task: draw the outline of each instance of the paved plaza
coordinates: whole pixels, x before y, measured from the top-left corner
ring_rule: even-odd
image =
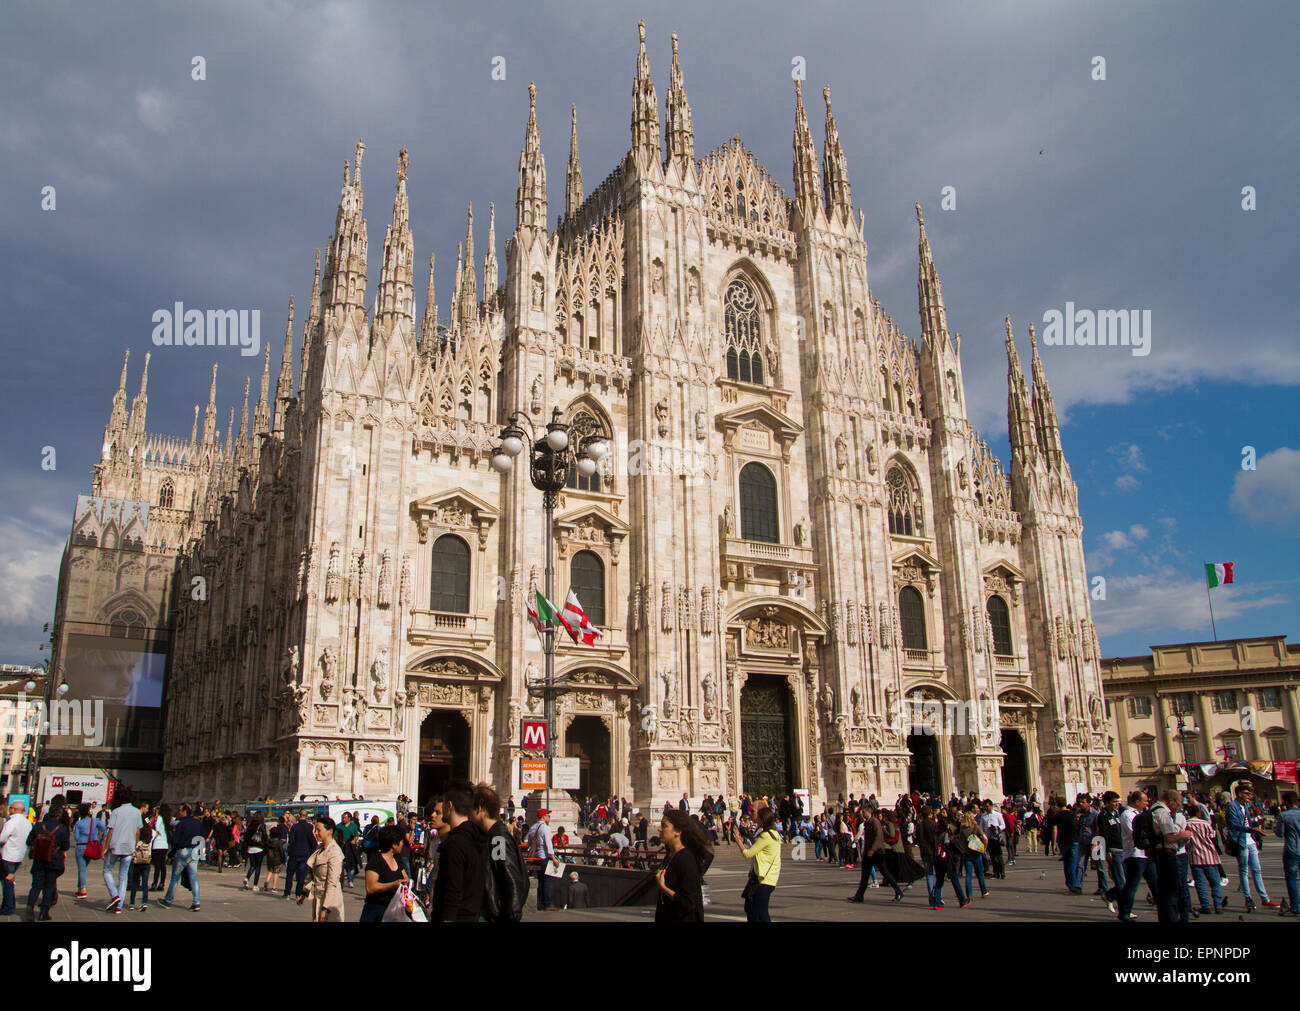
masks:
[[[889,888],[869,889],[861,906],[844,901],[856,888],[860,873],[811,860],[795,861],[786,845],[779,884],[770,906],[774,922],[915,922],[936,923],[1062,921],[1116,922],[1101,897],[1067,895],[1059,859],[1024,853],[1003,881],[989,879],[990,897],[974,899],[968,909],[959,909],[950,885],[945,885],[945,910],[933,911],[926,905],[923,880],[908,890],[903,903],[891,903]],[[75,867],[61,877],[60,900],[50,913],[56,922],[75,923],[309,921],[309,908],[278,896],[242,890],[243,870],[202,869],[200,881],[201,911],[189,911],[189,892],[178,885],[175,907],[159,907],[154,893],[148,912],[106,913],[107,894],[102,877],[102,864],[96,863],[88,881],[89,899],[75,899]],[[744,922],[741,894],[749,865],[732,846],[721,846],[705,880],[712,894],[705,920]],[[653,918],[653,907],[610,908],[537,913],[535,880],[525,919],[531,922],[646,922]],[[1203,918],[1199,922],[1300,923],[1298,919],[1277,917],[1277,910],[1261,909],[1247,916],[1237,888],[1235,862],[1229,861],[1229,908],[1222,915]],[[1280,849],[1273,847],[1265,852],[1265,880],[1271,898],[1280,902],[1286,893],[1280,866]],[[354,889],[345,890],[345,916],[350,922],[359,918],[363,896],[360,876]],[[15,877],[20,914],[30,886],[30,864],[25,864]],[[1155,907],[1145,902],[1143,887],[1135,907],[1140,922],[1156,922]],[[1090,872],[1084,893],[1095,889],[1095,874]],[[22,916],[4,917],[5,922],[21,922]]]

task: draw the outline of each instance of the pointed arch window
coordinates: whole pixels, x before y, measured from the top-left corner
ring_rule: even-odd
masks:
[[[912,484],[903,468],[895,466],[889,470],[886,479],[886,485],[889,533],[897,535],[908,536],[922,536],[921,518],[916,503]]]
[[[1012,639],[1009,608],[1002,596],[994,595],[987,601],[987,612],[993,635],[993,651],[996,656],[1013,656]]]
[[[469,612],[470,549],[464,540],[454,535],[448,534],[437,538],[432,549],[430,610],[465,614]]]
[[[572,461],[568,469],[566,479],[566,487],[574,490],[601,493],[602,489],[602,476],[599,467],[589,478],[580,474]],[[575,414],[571,423],[571,439],[574,446],[580,446],[582,439],[601,430],[601,426],[589,411],[583,410]]]
[[[752,462],[745,465],[741,471],[739,481],[741,528],[741,535],[744,540],[772,543],[780,543],[779,535],[776,481],[770,470],[760,463]]]
[[[746,278],[736,277],[728,285],[724,298],[724,322],[727,351],[725,357],[728,379],[763,385],[762,336],[761,307],[754,288]]]
[[[605,623],[605,577],[604,564],[598,556],[590,551],[580,551],[574,555],[570,565],[570,587],[577,597],[591,624],[598,628],[603,628]]]
[[[158,500],[158,504],[160,508],[169,509],[173,508],[174,498],[174,486],[169,478],[163,482],[159,491]]]
[[[918,590],[911,586],[904,586],[899,593],[899,606],[900,626],[904,649],[915,650],[924,650],[928,649],[923,599]]]

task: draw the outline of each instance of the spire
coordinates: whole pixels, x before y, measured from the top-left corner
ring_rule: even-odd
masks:
[[[129,421],[129,430],[138,438],[144,435],[147,407],[148,368],[151,355],[147,352],[141,378],[139,391],[132,403]]]
[[[1034,455],[1037,449],[1037,443],[1034,432],[1028,391],[1015,344],[1010,317],[1005,318],[1006,342],[1006,351],[1008,362],[1008,433],[1013,458],[1025,459]]]
[[[268,343],[264,350],[264,365],[261,377],[259,398],[254,413],[254,434],[266,433],[270,432],[270,408],[268,403],[270,347]]]
[[[282,432],[284,427],[284,418],[288,403],[293,397],[292,357],[294,301],[290,295],[282,355],[276,390],[276,408],[275,429],[277,433]]]
[[[499,283],[499,271],[496,253],[495,222],[494,204],[490,202],[490,210],[488,244],[487,252],[484,258],[483,277],[484,300],[489,303],[493,303]]]
[[[204,428],[204,444],[211,444],[215,436],[216,414],[216,380],[218,367],[215,362],[212,367],[212,377],[210,387],[209,399],[205,413]]]
[[[852,217],[851,197],[847,163],[832,110],[829,87],[824,87],[823,92],[826,110],[825,147],[824,153],[825,203],[828,217],[833,218],[838,214],[845,223],[851,223]]]
[[[464,257],[460,293],[460,319],[462,328],[470,325],[477,317],[477,277],[474,262],[473,221],[473,210],[471,202],[467,215],[467,230],[464,248]]]
[[[565,217],[570,218],[576,214],[582,203],[583,195],[582,173],[578,150],[578,140],[576,116],[576,104],[571,109],[571,137],[570,150],[566,175],[566,200]]]
[[[451,306],[451,330],[456,331],[460,329],[460,323],[461,292],[463,281],[463,243],[458,243],[457,254],[457,262],[455,274],[453,296]]]
[[[249,414],[249,398],[251,383],[251,378],[246,377],[245,384],[238,437],[238,441],[242,444],[247,441],[247,437]]]
[[[437,342],[438,310],[435,293],[434,273],[435,263],[435,256],[431,253],[429,261],[429,274],[426,295],[425,311],[423,316],[420,341],[420,351],[427,356],[432,352]]]
[[[693,131],[691,111],[683,83],[683,76],[678,57],[678,35],[672,33],[672,60],[670,72],[670,84],[666,100],[667,110],[666,122],[668,149],[667,164],[677,163],[680,170],[684,170],[694,162]]]
[[[363,210],[363,189],[361,185],[361,162],[366,145],[359,139],[355,148],[355,172],[349,175],[349,167],[345,162],[344,183],[336,220],[335,230],[330,240],[326,274],[327,306],[334,310],[364,310],[366,286],[367,233]]]
[[[822,205],[817,156],[802,97],[802,82],[796,79],[796,120],[793,143],[794,149],[793,173],[796,201],[802,208],[805,220],[815,219]]]
[[[199,411],[199,406],[197,403],[194,408],[194,414],[190,442],[191,446],[197,444],[197,438]]]
[[[414,320],[413,257],[413,240],[409,225],[409,209],[406,182],[409,159],[407,150],[404,146],[398,154],[397,180],[392,219],[386,230],[377,304],[376,327],[386,335],[392,334],[400,322],[405,320],[407,333],[412,332]]]
[[[229,409],[228,426],[225,443],[226,454],[229,455],[232,449],[234,425],[234,409],[233,406]]]
[[[516,210],[517,214],[517,231],[529,229],[541,232],[546,231],[548,211],[545,164],[540,148],[539,132],[536,116],[536,85],[530,81],[529,88],[530,106],[524,145],[519,162]],[[472,245],[466,249],[470,256],[466,263],[472,264]]]
[[[933,351],[946,351],[948,347],[948,336],[945,307],[940,282],[923,220],[921,204],[915,205],[919,231],[918,260],[918,298],[922,335]]]
[[[632,136],[632,153],[634,157],[642,159],[642,164],[647,165],[659,160],[661,156],[656,92],[650,73],[650,67],[646,47],[646,37],[644,19],[639,24],[640,43],[637,61],[637,72],[634,81],[634,106],[631,124]]]
[[[1029,329],[1032,353],[1031,363],[1033,390],[1033,413],[1038,443],[1045,455],[1049,468],[1058,469],[1063,456],[1057,414],[1038,349],[1034,325],[1030,324]]]
[[[321,250],[315,249],[315,270],[311,295],[309,299],[309,316],[304,326],[303,343],[300,356],[299,379],[299,387],[300,393],[308,379],[308,368],[310,364],[311,348],[320,321],[321,285]]]

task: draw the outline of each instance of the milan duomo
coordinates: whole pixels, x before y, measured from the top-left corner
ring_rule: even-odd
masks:
[[[545,538],[555,543],[557,601],[573,587],[603,638],[558,648],[557,754],[580,757],[584,791],[658,807],[683,795],[809,792],[813,801],[873,793],[889,802],[907,788],[1003,793],[1108,786],[1111,754],[1074,486],[1036,344],[1026,379],[1010,327],[966,343],[979,356],[1006,347],[1010,478],[967,418],[959,335],[951,331],[919,204],[919,339],[909,338],[870,291],[863,214],[851,205],[849,172],[827,91],[820,159],[798,82],[794,94],[793,195],[787,194],[737,137],[698,159],[676,35],[662,119],[641,28],[627,156],[586,193],[574,111],[562,214],[552,230],[532,85],[502,283],[492,213],[479,277],[472,206],[447,314],[439,313],[431,257],[423,317],[416,314],[416,257],[406,188],[420,176],[403,149],[370,310],[360,142],[345,172],[332,238],[317,267],[299,345],[292,301],[276,376],[267,353],[257,401],[219,433],[215,375],[188,441],[145,431],[147,368],[128,412],[125,366],[93,479],[93,495],[149,503],[143,564],[124,565],[104,608],[130,598],[171,640],[163,727],[165,797],[409,796],[422,803],[450,777],[469,777],[520,794],[521,722],[541,712],[542,650],[522,605],[542,583]],[[580,432],[607,431],[612,449],[592,478],[573,473],[548,531],[525,465],[500,475],[489,466],[507,414],[519,410],[544,427],[555,409]],[[993,724],[930,735],[897,718],[917,698],[997,707]],[[131,535],[87,511],[70,543],[109,545]],[[62,593],[77,592],[75,558]]]

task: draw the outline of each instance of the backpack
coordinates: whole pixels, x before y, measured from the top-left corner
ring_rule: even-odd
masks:
[[[43,820],[38,824],[36,837],[32,845],[32,858],[34,862],[51,862],[54,858],[57,842],[53,829],[49,828],[49,823]],[[57,822],[54,827],[57,829]]]
[[[135,843],[132,856],[132,863],[135,865],[146,865],[150,863],[152,855],[150,842],[141,840]]]
[[[1152,810],[1149,806],[1138,814],[1133,822],[1132,829],[1133,843],[1136,850],[1147,851],[1155,847],[1157,841]]]

